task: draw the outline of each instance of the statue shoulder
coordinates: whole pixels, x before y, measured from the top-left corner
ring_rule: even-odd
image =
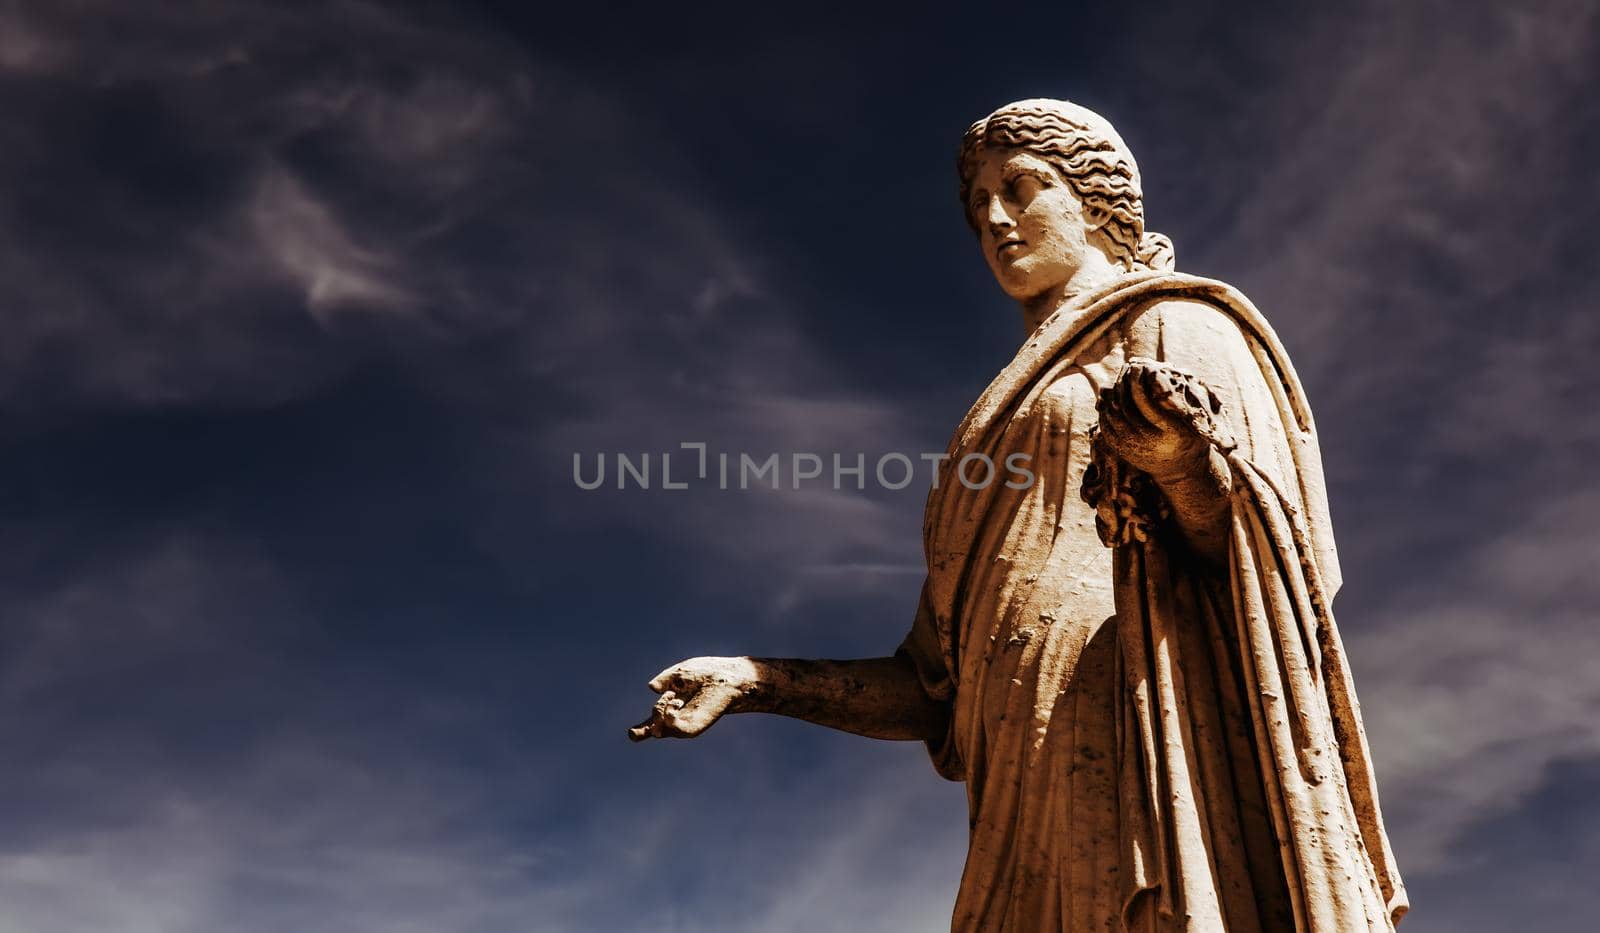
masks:
[[[1161,298],[1134,310],[1123,324],[1126,354],[1171,362],[1180,366],[1189,366],[1204,360],[1230,356],[1247,349],[1246,339],[1235,317],[1208,301],[1189,298]]]

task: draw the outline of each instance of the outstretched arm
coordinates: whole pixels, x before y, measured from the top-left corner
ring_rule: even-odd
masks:
[[[900,740],[926,740],[944,735],[947,709],[926,694],[910,661],[903,656],[850,660],[772,659],[740,657],[699,657],[672,666],[651,680],[649,686],[660,695],[649,719],[628,731],[634,742],[654,737],[693,737],[703,732],[725,713],[760,712],[783,715],[873,738]]]

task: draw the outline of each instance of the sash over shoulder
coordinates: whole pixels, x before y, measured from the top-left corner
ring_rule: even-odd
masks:
[[[982,453],[999,462],[1015,447],[1017,418],[1083,352],[1129,315],[1163,301],[1199,302],[1229,316],[1243,335],[1283,428],[1281,459],[1295,475],[1274,477],[1240,452],[1230,452],[1231,551],[1224,589],[1218,599],[1161,537],[1117,544],[1114,561],[1117,632],[1124,685],[1118,703],[1125,887],[1124,924],[1131,930],[1154,910],[1160,930],[1266,930],[1249,902],[1249,883],[1234,891],[1216,877],[1229,842],[1220,809],[1236,806],[1226,784],[1239,779],[1227,755],[1252,757],[1278,858],[1296,933],[1392,930],[1408,903],[1381,820],[1372,762],[1351,677],[1329,604],[1340,582],[1314,421],[1288,357],[1262,315],[1241,293],[1220,281],[1170,272],[1142,272],[1125,276],[1048,317],[978,399],[956,430],[927,503],[923,527],[929,575],[919,612],[929,615],[949,676],[959,677],[959,630],[974,566],[1017,493],[998,483],[974,488],[955,480],[961,458]],[[1243,726],[1244,751],[1223,749],[1211,720],[1232,703]],[[1184,680],[1202,660],[1218,686]],[[1221,689],[1227,697],[1192,703],[1187,691]]]

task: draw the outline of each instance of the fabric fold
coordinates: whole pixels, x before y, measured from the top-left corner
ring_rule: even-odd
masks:
[[[931,697],[951,705],[950,732],[929,748],[942,775],[967,781],[974,836],[952,926],[963,933],[1070,931],[1118,924],[1131,933],[1342,933],[1392,930],[1407,904],[1383,825],[1371,760],[1349,671],[1329,605],[1340,581],[1312,416],[1286,354],[1259,312],[1239,292],[1220,282],[1176,273],[1132,273],[1047,318],[976,402],[955,432],[923,519],[928,574],[913,629],[902,646]],[[1097,391],[1113,382],[1126,361],[1130,322],[1154,307],[1180,326],[1196,315],[1225,322],[1229,340],[1189,350],[1219,371],[1240,446],[1229,453],[1229,554],[1226,570],[1201,566],[1174,535],[1149,479],[1095,460],[1089,440]],[[1020,450],[1044,459],[1034,467],[1049,490],[966,486],[952,472],[964,456],[982,453],[997,462]],[[1133,524],[1094,556],[1096,511]],[[1102,509],[1055,507],[1063,483],[1095,505],[1122,496]]]

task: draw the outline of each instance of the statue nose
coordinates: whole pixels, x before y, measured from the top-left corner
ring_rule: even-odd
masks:
[[[1015,220],[1011,217],[998,197],[991,197],[988,205],[987,216],[987,223],[992,234],[998,235],[1003,231],[1014,228],[1016,224]]]

